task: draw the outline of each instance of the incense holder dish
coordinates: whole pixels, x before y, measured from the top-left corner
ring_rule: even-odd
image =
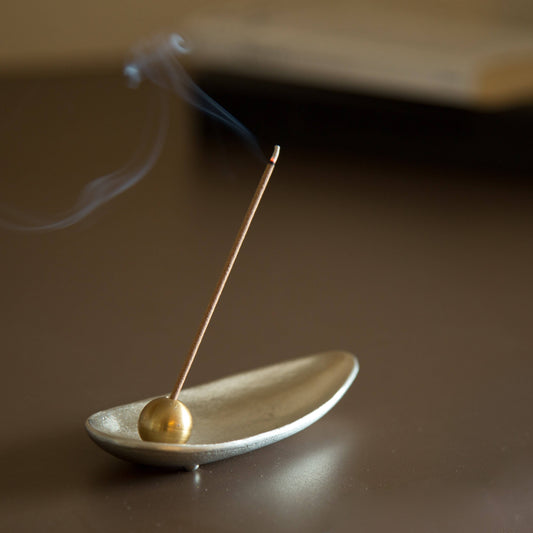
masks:
[[[86,428],[91,438],[106,451],[122,459],[133,462],[147,465],[194,470],[200,465],[224,459],[251,451],[276,442],[303,430],[326,414],[343,396],[357,375],[359,368],[357,359],[349,353],[340,351],[331,351],[296,359],[238,374],[181,391],[180,400],[189,407],[193,417],[193,428],[189,441],[185,444],[171,444],[142,441],[138,433],[137,424],[140,412],[151,399],[147,399],[97,412],[87,419]]]

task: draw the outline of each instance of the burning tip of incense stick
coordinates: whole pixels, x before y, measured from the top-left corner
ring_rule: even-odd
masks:
[[[279,145],[275,145],[273,153],[270,159],[270,163],[275,164],[276,164],[280,151],[280,147]]]

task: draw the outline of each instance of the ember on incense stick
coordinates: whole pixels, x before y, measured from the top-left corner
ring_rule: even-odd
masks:
[[[150,441],[183,444],[187,442],[191,433],[193,421],[189,409],[178,398],[195,358],[204,335],[231,271],[266,187],[273,172],[281,148],[276,144],[272,155],[267,164],[247,211],[222,272],[199,329],[195,337],[187,358],[182,368],[171,394],[167,397],[156,398],[148,403],[141,412],[138,423],[138,431],[143,440]]]

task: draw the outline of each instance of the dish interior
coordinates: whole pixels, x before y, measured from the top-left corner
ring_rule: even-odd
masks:
[[[352,355],[344,352],[327,352],[254,370],[188,389],[183,390],[179,398],[189,407],[193,417],[193,429],[188,444],[183,446],[220,443],[243,439],[267,432],[294,422],[317,409],[334,396],[356,371],[356,360]],[[149,399],[99,412],[89,418],[89,424],[96,430],[114,438],[140,440],[137,430],[137,423],[140,412]]]

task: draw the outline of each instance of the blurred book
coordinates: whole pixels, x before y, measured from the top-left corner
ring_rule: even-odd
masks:
[[[533,17],[503,16],[500,9],[485,10],[464,8],[465,3],[443,3],[430,6],[426,3],[382,1],[360,3],[351,1],[315,2],[242,2],[233,9],[226,8],[189,19],[185,32],[194,46],[193,62],[197,69],[289,84],[360,93],[470,108],[505,108],[533,101]]]

